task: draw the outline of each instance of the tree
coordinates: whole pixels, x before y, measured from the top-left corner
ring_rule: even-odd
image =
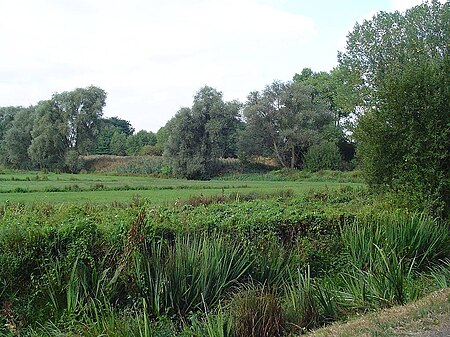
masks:
[[[222,93],[210,87],[206,86],[197,92],[194,98],[194,102],[192,108],[182,108],[166,126],[169,137],[166,142],[164,154],[170,161],[174,171],[177,175],[191,179],[205,179],[211,177],[215,172],[218,159],[230,153],[230,140],[236,132],[237,118],[239,111],[239,105],[235,102],[223,102]]]
[[[103,125],[101,126],[104,127],[109,128],[113,128],[118,130],[127,136],[129,136],[133,135],[135,130],[129,121],[115,117],[111,117],[109,118],[102,118],[101,120]]]
[[[142,130],[133,135],[128,136],[128,137],[126,141],[126,153],[129,155],[135,155],[139,154],[143,147],[146,146],[155,146],[157,141],[156,136],[153,132],[149,132],[144,130]]]
[[[347,162],[353,160],[355,153],[355,145],[351,136],[354,129],[354,116],[358,100],[350,84],[356,82],[343,67],[337,67],[329,72],[320,72],[316,73],[308,68],[304,68],[300,74],[295,74],[293,81],[304,85],[312,89],[312,101],[319,100],[325,104],[334,117],[334,127],[330,124],[324,132],[324,138],[328,141],[334,142],[339,147],[339,151],[343,159]]]
[[[412,8],[404,13],[381,13],[360,25],[356,25],[353,31],[348,37],[346,52],[340,55],[339,59],[342,67],[358,75],[361,84],[358,89],[364,114],[360,118],[355,135],[358,142],[358,153],[367,182],[374,188],[386,187],[398,190],[408,191],[409,195],[416,195],[438,214],[447,217],[450,207],[450,108],[450,60],[448,50],[448,41],[450,41],[450,4],[433,1]]]
[[[95,152],[95,154],[104,155],[111,155],[111,150],[110,145],[113,134],[118,130],[114,128],[111,128],[101,127],[97,138],[97,144]]]
[[[169,121],[166,125],[160,128],[156,133],[156,139],[157,141],[155,145],[158,150],[162,153],[163,153],[165,146],[169,137],[168,130],[169,128],[168,124],[171,122]]]
[[[320,142],[322,138],[322,131],[333,122],[333,116],[322,101],[312,99],[312,89],[300,83],[290,83],[274,82],[261,93],[253,92],[249,95],[244,110],[244,117],[248,127],[241,134],[240,144],[241,158],[243,151],[247,155],[262,155],[268,153],[284,167],[296,168],[301,167],[304,154],[310,146]]]
[[[113,134],[117,131],[124,134],[128,137],[134,134],[134,129],[131,125],[129,121],[124,120],[117,117],[111,117],[109,118],[100,118],[99,125],[96,148],[95,151],[96,154],[104,154],[108,155],[112,154],[110,146],[111,141]]]
[[[309,170],[314,172],[322,170],[337,170],[341,169],[342,160],[339,151],[339,149],[335,143],[331,142],[323,142],[311,146],[306,153],[304,159],[304,165],[305,169]]]
[[[64,122],[61,118],[60,112],[54,104],[52,100],[39,102],[36,109],[36,119],[31,133],[32,137],[32,141],[30,146],[28,149],[28,153],[34,166],[37,166],[39,169],[60,170],[64,169],[64,161],[67,150],[66,141],[66,126]]]
[[[28,152],[33,163],[40,168],[65,170],[66,156],[69,150],[72,163],[74,154],[81,155],[87,154],[93,151],[97,143],[98,127],[103,108],[105,104],[106,94],[102,89],[92,86],[84,89],[80,88],[70,92],[57,93],[53,95],[51,100],[40,102],[37,107],[35,124],[31,133],[33,138],[30,146]]]
[[[15,116],[18,112],[23,110],[24,108],[20,106],[16,107],[11,106],[9,107],[0,107],[0,159],[3,164],[9,164],[4,142],[4,138],[8,130],[12,125]]]
[[[28,149],[31,144],[32,139],[31,132],[34,124],[35,114],[34,107],[29,107],[31,108],[23,109],[16,113],[10,127],[6,132],[4,139],[4,148],[8,164],[16,168],[25,169],[30,169],[32,166],[31,160],[28,153]]]
[[[98,87],[91,86],[87,88],[78,88],[70,92],[65,92],[53,95],[52,100],[54,106],[60,114],[62,120],[65,124],[65,128],[66,148],[75,150],[77,153],[85,155],[95,150],[97,135],[103,108],[105,106],[106,92]]]
[[[296,83],[299,83],[311,88],[312,101],[318,100],[325,104],[334,115],[335,126],[344,126],[346,120],[354,111],[356,106],[357,100],[350,85],[349,77],[345,69],[340,67],[337,67],[329,72],[314,72],[308,68],[304,68],[300,74],[295,74],[292,80]]]
[[[408,10],[403,14],[397,11],[393,13],[381,12],[374,16],[372,20],[366,20],[361,24],[357,23],[347,37],[346,51],[338,54],[339,65],[346,74],[354,90],[354,95],[358,97],[358,104],[364,111],[378,105],[380,101],[378,94],[378,89],[385,82],[385,77],[393,70],[401,70],[404,64],[426,59],[441,58],[448,53],[449,15],[449,3],[442,4],[434,0]]]
[[[127,138],[125,134],[116,130],[113,134],[111,138],[110,146],[111,154],[119,156],[123,156],[126,155],[126,142]]]

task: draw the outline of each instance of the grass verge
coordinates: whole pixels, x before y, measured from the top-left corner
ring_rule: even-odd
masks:
[[[403,306],[397,306],[384,310],[353,319],[346,323],[337,323],[327,327],[311,332],[307,336],[323,337],[374,336],[449,336],[444,333],[450,333],[450,287],[436,292],[435,292],[413,303]]]

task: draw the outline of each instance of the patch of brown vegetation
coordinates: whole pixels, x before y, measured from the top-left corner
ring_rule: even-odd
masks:
[[[85,169],[90,172],[94,171],[95,172],[114,172],[117,168],[125,165],[129,163],[136,158],[132,156],[124,156],[102,155],[92,155],[90,156],[86,156],[82,157],[85,164]]]

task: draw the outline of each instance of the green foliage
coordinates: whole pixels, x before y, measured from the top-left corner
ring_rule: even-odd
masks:
[[[234,151],[231,147],[234,143],[238,122],[237,118],[240,106],[237,102],[224,102],[221,93],[210,87],[203,87],[195,96],[192,108],[182,108],[166,126],[167,131],[169,136],[165,144],[164,154],[170,162],[174,172],[177,176],[192,179],[207,179],[215,174],[217,167],[217,162],[219,158],[232,155]]]
[[[321,131],[333,121],[332,115],[321,101],[312,99],[312,89],[301,83],[287,83],[275,82],[267,87],[262,93],[252,92],[248,97],[244,112],[246,127],[240,134],[240,158],[248,158],[252,156],[263,156],[268,154],[283,167],[297,168],[301,166],[304,154],[310,146],[319,142],[322,137]]]
[[[74,150],[70,150],[66,153],[64,162],[65,166],[65,171],[72,173],[79,173],[84,167],[84,163],[77,152]]]
[[[26,143],[22,144],[22,153],[27,148],[28,154],[34,166],[42,169],[57,170],[61,170],[65,168],[66,154],[70,151],[74,151],[78,154],[86,154],[93,151],[96,148],[99,123],[103,108],[105,104],[106,94],[102,89],[92,86],[87,88],[79,88],[69,92],[57,93],[53,95],[51,100],[39,102],[35,110],[36,115],[33,127],[31,133],[32,139],[30,144]]]
[[[217,304],[222,297],[225,290],[237,284],[250,267],[250,261],[245,258],[245,254],[241,246],[227,242],[221,237],[215,235],[211,237],[177,237],[172,246],[162,241],[153,241],[145,244],[144,252],[139,254],[135,258],[135,272],[134,276],[140,293],[146,298],[151,313],[155,316],[159,316],[164,313],[185,315],[191,311],[199,310],[203,306],[211,307]]]
[[[27,108],[19,111],[15,113],[14,118],[9,129],[5,133],[2,149],[5,151],[6,163],[13,167],[23,169],[30,169],[32,166],[29,155],[27,151],[32,141],[31,133],[33,126],[35,117],[34,108]]]
[[[328,142],[323,142],[317,145],[313,145],[309,148],[304,157],[304,168],[313,172],[316,172],[322,170],[338,170],[342,168],[342,159],[340,155],[338,147],[334,143]]]
[[[102,125],[103,123],[102,128],[111,129],[118,131],[126,135],[126,136],[130,136],[133,135],[134,131],[135,131],[129,121],[124,120],[117,117],[111,117],[109,118],[103,118],[101,119]]]
[[[142,130],[137,133],[133,135],[128,136],[126,143],[126,147],[127,147],[126,151],[128,155],[132,155],[143,154],[144,147],[155,146],[157,141],[156,136],[153,132],[149,132]],[[147,153],[148,155],[152,153]]]
[[[432,275],[436,282],[439,288],[442,289],[449,288],[450,286],[450,260],[448,259],[447,259],[442,261],[443,263],[440,265],[432,269]]]
[[[28,148],[28,152],[33,164],[34,165],[41,169],[45,169],[54,170],[63,168],[65,153],[67,149],[65,143],[65,135],[63,131],[65,127],[60,114],[51,101],[41,101],[36,108],[36,118],[31,135],[32,135],[32,141],[30,147]]]
[[[23,107],[14,107],[0,107],[0,162],[3,164],[8,164],[8,160],[4,143],[6,132],[10,129],[16,113],[23,110]]]
[[[398,212],[388,214],[382,214],[350,225],[343,228],[342,235],[342,239],[350,254],[352,263],[359,269],[363,269],[370,268],[370,264],[377,252],[382,249],[388,252],[392,251],[400,259],[405,259],[414,264],[414,267],[419,269],[433,261],[436,261],[447,254],[450,237],[448,229],[446,226],[427,216],[416,214],[402,214]]]
[[[80,205],[4,205],[0,210],[0,302],[11,310],[2,319],[1,333],[6,334],[12,326],[22,335],[48,336],[67,335],[97,336],[103,334],[114,334],[122,336],[249,336],[283,336],[330,322],[356,312],[410,301],[433,287],[439,287],[448,282],[446,264],[439,261],[450,257],[448,228],[436,220],[413,213],[394,211],[395,204],[382,216],[370,215],[379,206],[366,191],[347,188],[337,191],[321,190],[302,196],[274,194],[269,198],[248,198],[243,194],[217,202],[178,203],[174,206],[156,206],[141,200],[130,206],[117,204],[108,206]],[[40,176],[32,182],[46,182]]]
[[[194,335],[194,336],[211,337],[233,337],[234,335],[232,329],[232,322],[229,313],[225,312],[223,308],[219,306],[217,313],[206,313],[204,318],[201,320],[195,316],[191,318],[191,326],[186,333],[180,335],[182,336],[186,336],[186,337]]]
[[[127,151],[126,142],[127,140],[126,135],[118,131],[115,131],[112,136],[111,139],[110,144],[110,148],[111,154],[119,156],[123,156],[126,155],[126,149]]]
[[[329,72],[321,72],[315,73],[309,68],[304,68],[300,74],[295,74],[293,78],[293,82],[302,84],[312,88],[311,96],[313,100],[324,102],[329,110],[334,114],[334,120],[336,125],[342,124],[352,111],[354,107],[352,103],[355,99],[350,87],[346,83],[348,80],[348,76],[343,68],[338,67]]]
[[[299,328],[302,329],[310,329],[316,326],[319,322],[319,317],[320,315],[318,305],[319,303],[315,297],[316,290],[312,283],[309,266],[307,270],[304,274],[298,269],[296,275],[290,275],[290,279],[287,285],[286,293],[287,303],[287,314],[292,325],[295,326],[295,330]]]
[[[450,130],[447,126],[450,122],[450,83],[447,75],[450,68],[450,60],[448,52],[450,4],[431,1],[415,7],[403,13],[380,13],[371,20],[356,26],[348,38],[346,52],[340,55],[341,66],[357,76],[359,81],[360,109],[364,114],[360,119],[355,135],[358,142],[358,153],[363,171],[369,184],[376,189],[388,187],[394,190],[402,190],[423,200],[423,207],[444,218],[448,216],[450,193],[450,172],[448,168],[450,164]]]
[[[342,231],[342,239],[350,260],[353,267],[344,278],[346,299],[354,303],[359,303],[360,307],[371,306],[380,306],[398,304],[403,304],[417,297],[418,291],[411,287],[413,270],[423,270],[425,266],[438,262],[439,258],[446,257],[449,253],[450,235],[447,227],[423,215],[394,213],[383,215],[344,227]]]

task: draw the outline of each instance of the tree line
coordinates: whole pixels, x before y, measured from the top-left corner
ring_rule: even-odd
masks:
[[[285,168],[338,169],[342,167],[343,158],[350,162],[354,152],[353,145],[347,137],[341,124],[342,115],[334,109],[332,100],[326,90],[333,91],[326,86],[332,75],[328,73],[315,73],[306,68],[294,80],[286,83],[275,81],[260,92],[256,91],[250,93],[245,104],[237,101],[225,102],[221,92],[208,86],[203,87],[195,94],[192,107],[181,108],[157,133],[142,130],[136,133],[130,122],[117,117],[103,118],[103,110],[106,100],[106,92],[99,87],[78,88],[69,92],[55,93],[52,98],[28,107],[0,107],[0,158],[3,164],[14,168],[58,170],[76,172],[81,169],[80,156],[92,154],[129,155],[164,155],[177,176],[195,179],[206,179],[216,174],[219,160],[223,158],[237,158],[246,163],[258,157],[271,158]],[[307,150],[315,148],[317,155],[313,156]],[[325,153],[326,159],[316,159]]]
[[[271,158],[285,168],[336,169],[350,166],[356,146],[358,162],[369,185],[376,189],[390,189],[406,191],[420,200],[424,200],[440,214],[448,213],[450,208],[450,73],[449,45],[450,37],[450,4],[431,0],[401,13],[380,12],[371,19],[357,24],[348,36],[345,50],[338,54],[338,66],[329,72],[314,72],[306,67],[289,82],[274,81],[262,90],[251,92],[244,103],[224,100],[221,92],[208,86],[202,88],[195,94],[192,106],[181,108],[171,120],[155,134],[143,131],[136,133],[127,121],[116,118],[105,119],[101,117],[107,94],[102,89],[93,87],[56,94],[50,99],[28,108],[8,107],[0,109],[0,158],[4,164],[16,167],[77,170],[77,156],[95,153],[114,154],[163,154],[171,163],[174,173],[181,177],[205,179],[214,176],[220,158],[238,158],[245,162],[258,157]]]
[[[85,88],[78,88],[69,92],[55,93],[51,99],[38,102],[35,106],[26,107],[0,107],[0,159],[3,164],[10,167],[22,169],[42,169],[72,172],[79,172],[82,163],[79,156],[91,154],[135,155],[139,153],[155,151],[151,148],[156,145],[156,134],[144,130],[134,133],[134,129],[128,121],[116,117],[102,118],[107,95],[103,89],[93,86]]]

